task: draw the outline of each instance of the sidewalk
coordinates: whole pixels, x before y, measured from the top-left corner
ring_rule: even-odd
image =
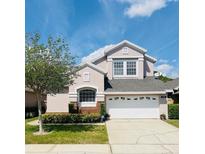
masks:
[[[25,150],[26,154],[111,154],[110,147],[108,144],[28,144],[25,146]]]

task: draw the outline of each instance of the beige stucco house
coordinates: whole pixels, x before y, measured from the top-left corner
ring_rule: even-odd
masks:
[[[68,105],[70,102],[78,105],[80,112],[98,112],[100,107],[100,103],[104,103],[106,107],[106,112],[113,118],[159,118],[161,114],[165,114],[167,117],[167,92],[171,92],[177,85],[165,84],[154,76],[154,65],[157,60],[147,54],[147,50],[126,40],[123,41],[104,51],[102,55],[89,60],[81,64],[80,70],[76,73],[80,74],[75,80],[74,84],[70,86],[68,92],[55,95],[54,96],[48,95],[47,100],[47,112],[69,112]]]

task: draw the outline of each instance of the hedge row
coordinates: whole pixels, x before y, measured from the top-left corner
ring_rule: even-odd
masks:
[[[47,114],[43,115],[43,119],[42,117],[43,123],[83,123],[100,122],[101,120],[101,115],[99,114],[68,114],[70,113],[65,114],[57,113],[59,114],[53,113],[55,114]]]
[[[169,119],[179,119],[179,104],[169,104],[168,107],[168,115]]]

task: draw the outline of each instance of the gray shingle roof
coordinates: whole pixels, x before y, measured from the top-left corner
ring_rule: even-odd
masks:
[[[156,79],[153,77],[146,77],[146,78],[142,80],[136,79],[116,79],[108,80],[105,85],[105,91],[108,92],[126,92],[133,91],[131,92],[154,91],[163,91],[167,89],[172,89],[178,86],[178,79],[173,79],[175,80],[169,81],[164,83],[164,82],[158,79]]]
[[[178,87],[179,85],[179,78],[172,80],[165,83],[165,87],[168,89],[173,89]]]

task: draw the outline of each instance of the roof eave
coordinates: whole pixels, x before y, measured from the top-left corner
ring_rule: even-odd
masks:
[[[158,60],[157,59],[153,57],[146,54],[145,55],[146,58],[154,63]]]
[[[91,62],[84,62],[86,63],[82,63],[81,62],[80,67],[78,71],[87,66],[88,66],[99,72],[103,74],[107,74],[108,73],[95,65],[90,63]]]

